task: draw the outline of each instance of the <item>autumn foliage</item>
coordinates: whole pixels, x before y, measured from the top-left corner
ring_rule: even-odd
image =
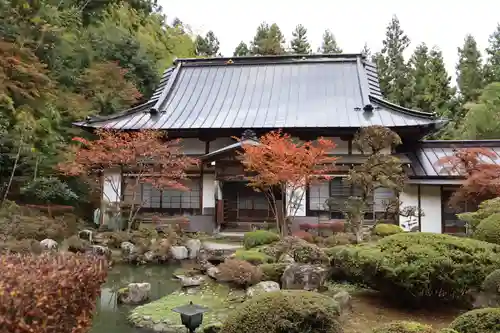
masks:
[[[64,254],[56,256],[48,255],[32,256],[4,255],[0,256],[0,264],[2,268],[0,272],[0,333],[85,333],[90,331],[96,301],[100,293],[100,288],[106,277],[106,262],[93,257]]]
[[[67,161],[58,165],[58,169],[68,176],[88,176],[88,179],[100,179],[95,175],[104,175],[103,170],[113,168],[118,168],[125,172],[130,172],[127,178],[127,185],[134,196],[129,203],[131,215],[129,220],[133,219],[133,215],[137,213],[133,207],[140,207],[141,203],[136,202],[140,198],[135,198],[138,186],[142,183],[149,183],[158,189],[172,188],[180,190],[188,190],[183,182],[188,181],[186,170],[197,165],[199,161],[183,154],[180,149],[179,140],[165,140],[164,132],[148,130],[133,132],[126,132],[99,130],[95,140],[89,140],[79,137],[72,140],[77,144],[72,147]],[[111,184],[115,182],[111,179],[107,179],[103,176],[104,180]],[[118,196],[121,189],[114,188]]]
[[[496,153],[486,148],[463,148],[461,149],[455,149],[454,154],[440,159],[439,162],[449,173],[466,177],[460,188],[452,195],[449,204],[454,207],[465,202],[479,203],[487,199],[491,199],[500,195],[500,166],[492,162],[498,158]]]
[[[249,186],[264,192],[269,200],[280,230],[284,233],[285,225],[281,218],[293,217],[299,208],[299,204],[305,195],[304,186],[308,183],[321,180],[334,170],[335,158],[329,155],[335,147],[334,142],[320,137],[314,141],[300,142],[295,140],[288,134],[278,131],[272,131],[261,137],[258,144],[243,144],[244,151],[240,156],[245,169],[249,174],[248,178]],[[281,205],[274,189],[278,189],[280,193],[286,193],[286,201]]]

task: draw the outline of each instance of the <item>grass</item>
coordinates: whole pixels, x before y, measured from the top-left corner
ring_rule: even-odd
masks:
[[[449,308],[426,310],[406,310],[389,305],[375,292],[370,292],[366,291],[358,291],[353,294],[353,311],[347,315],[343,320],[344,333],[371,333],[373,328],[396,320],[414,321],[430,325],[437,329],[445,328],[451,323],[456,316],[466,311],[457,309]]]

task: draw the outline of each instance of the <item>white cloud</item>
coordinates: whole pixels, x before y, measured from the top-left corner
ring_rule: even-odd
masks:
[[[359,52],[366,41],[373,52],[381,48],[381,43],[385,36],[385,29],[393,14],[397,15],[404,30],[411,40],[408,56],[416,45],[424,41],[430,46],[437,45],[443,52],[449,74],[454,76],[457,57],[457,47],[462,45],[466,33],[474,35],[482,52],[487,45],[488,36],[494,31],[500,18],[500,0],[477,0],[473,2],[446,0],[423,0],[417,1],[385,0],[331,1],[324,0],[290,1],[254,0],[249,2],[210,0],[173,1],[159,0],[170,20],[176,17],[191,25],[195,33],[205,33],[212,29],[220,41],[222,54],[230,57],[234,49],[241,40],[249,42],[254,35],[257,27],[263,20],[269,23],[277,22],[289,41],[293,28],[300,23],[308,29],[308,35],[314,50],[319,46],[324,29],[331,29],[344,52],[355,53]]]

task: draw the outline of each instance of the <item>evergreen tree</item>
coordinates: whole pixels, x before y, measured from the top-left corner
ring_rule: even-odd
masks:
[[[482,61],[480,52],[478,49],[476,41],[472,35],[467,35],[465,38],[463,47],[458,48],[459,59],[456,67],[457,73],[457,84],[460,91],[461,97],[463,103],[475,101],[481,92],[484,84],[482,69]]]
[[[274,22],[270,27],[267,23],[263,22],[259,26],[252,42],[251,43],[251,54],[256,55],[277,55],[284,54],[285,50],[284,46],[285,40],[283,35],[279,27]]]
[[[371,57],[371,51],[367,44],[368,43],[365,43],[362,50],[361,49],[361,53],[366,59],[370,59]]]
[[[233,53],[233,56],[247,56],[251,53],[250,52],[246,43],[242,41],[241,41],[235,49]]]
[[[398,18],[394,15],[386,30],[386,37],[383,43],[381,54],[383,61],[379,58],[377,64],[381,67],[378,72],[382,74],[381,83],[381,88],[383,93],[387,99],[402,106],[411,106],[411,80],[408,65],[405,61],[403,54],[411,42],[402,29]],[[387,67],[386,72],[382,72],[383,67]]]
[[[220,56],[219,50],[220,46],[219,41],[213,32],[214,31],[210,31],[203,37],[198,35],[195,40],[196,53],[198,56],[211,57]]]
[[[413,93],[412,97],[411,106],[422,111],[431,112],[429,108],[430,100],[430,96],[427,95],[427,88],[429,77],[429,72],[428,67],[429,57],[428,48],[425,43],[423,43],[417,46],[410,60],[410,73],[412,80],[412,89]]]
[[[390,84],[390,78],[388,75],[388,65],[384,56],[381,52],[376,52],[372,57],[372,62],[376,64],[379,78],[379,82],[383,95],[387,91]]]
[[[487,58],[484,70],[485,84],[493,82],[500,82],[500,24],[498,24],[494,33],[489,36],[489,44],[487,48],[486,47]]]
[[[310,44],[307,39],[307,30],[303,25],[299,24],[292,33],[293,38],[291,41],[290,45],[291,49],[294,54],[307,54],[311,53],[311,49]]]
[[[325,54],[329,54],[342,53],[342,49],[339,47],[333,34],[330,30],[326,30],[323,34],[323,38],[321,46],[318,50],[319,53]]]

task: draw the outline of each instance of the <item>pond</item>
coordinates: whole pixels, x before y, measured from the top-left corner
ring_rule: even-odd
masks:
[[[121,305],[117,306],[117,290],[133,282],[149,282],[151,285],[151,301],[155,300],[171,293],[179,288],[180,284],[176,281],[172,279],[172,274],[179,266],[174,265],[142,266],[119,265],[112,268],[108,273],[108,277],[106,282],[102,287],[101,296],[97,303],[97,313],[94,318],[93,328],[90,333],[142,333],[147,331],[132,327],[128,322],[127,317],[134,306]]]

